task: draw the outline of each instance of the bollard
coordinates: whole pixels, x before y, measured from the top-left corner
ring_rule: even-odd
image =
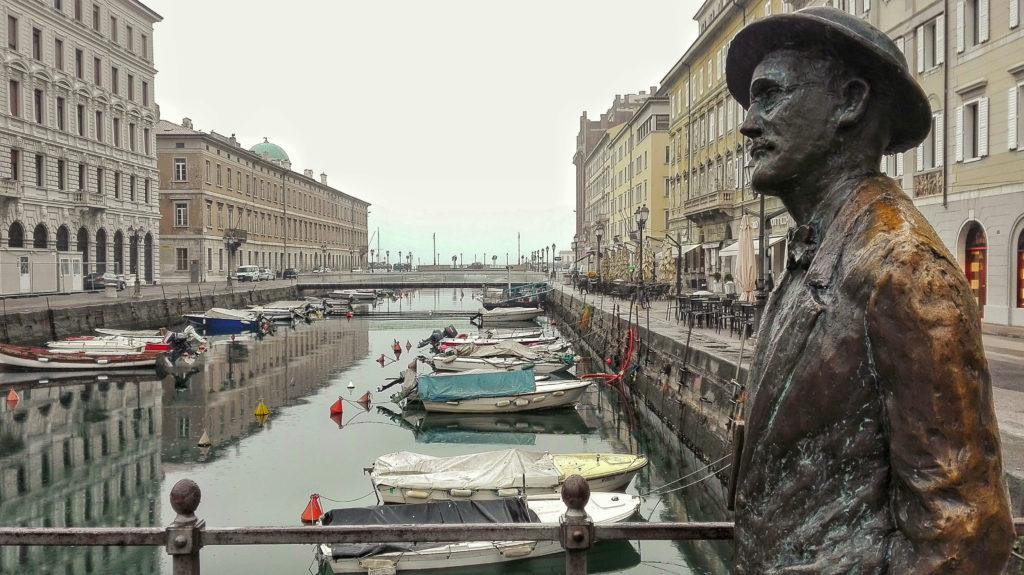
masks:
[[[585,510],[590,494],[590,489],[586,480],[579,475],[574,474],[568,477],[563,484],[561,492],[561,498],[568,508],[561,520],[561,544],[566,554],[566,575],[585,575],[587,571],[587,552],[593,544],[594,536],[594,525]]]
[[[190,479],[181,479],[175,484],[170,493],[170,504],[177,515],[171,525],[167,527],[166,551],[172,558],[172,575],[200,575],[200,567],[201,533],[205,526],[205,521],[198,520],[194,513],[200,503],[201,491],[198,485]]]

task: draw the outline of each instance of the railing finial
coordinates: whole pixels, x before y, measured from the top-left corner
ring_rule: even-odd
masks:
[[[194,513],[198,507],[201,499],[201,491],[198,485],[193,481],[186,478],[178,481],[173,487],[170,493],[170,499],[171,507],[178,514],[173,523],[178,526],[191,525],[196,523],[197,519]]]
[[[561,492],[561,499],[567,506],[569,513],[576,515],[583,513],[590,496],[590,489],[586,480],[581,476],[577,474],[572,474],[564,481]]]

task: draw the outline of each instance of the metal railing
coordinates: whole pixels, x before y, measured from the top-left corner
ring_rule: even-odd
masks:
[[[560,524],[518,524],[398,525],[206,528],[204,521],[195,516],[202,495],[198,484],[188,479],[179,480],[170,491],[170,503],[177,516],[168,527],[0,528],[0,546],[32,545],[43,546],[162,546],[171,557],[172,575],[199,575],[201,549],[207,546],[239,545],[325,544],[391,542],[447,543],[469,541],[558,541],[565,551],[566,575],[582,575],[587,573],[587,551],[598,541],[661,540],[728,540],[734,537],[734,524],[730,522],[697,522],[669,523],[627,522],[595,526],[584,510],[590,494],[586,480],[576,474],[565,480],[561,496],[568,508]],[[1018,535],[1024,534],[1024,518],[1015,518],[1014,526]]]

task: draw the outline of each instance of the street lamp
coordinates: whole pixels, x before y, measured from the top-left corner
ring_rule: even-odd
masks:
[[[385,252],[386,256],[385,265],[385,271],[388,272],[390,271],[390,266],[389,262],[390,256],[390,252],[391,251],[387,250]]]
[[[551,266],[550,270],[552,279],[556,277],[554,261],[555,261],[556,248],[556,244],[554,242],[551,246]]]
[[[321,244],[322,257],[321,262],[321,275],[323,275],[326,271],[327,245],[326,241]]]
[[[636,210],[635,215],[638,231],[639,253],[639,283],[642,287],[643,281],[643,245],[644,241],[643,228],[647,221],[649,214],[649,210],[646,205],[644,205]]]
[[[603,277],[601,273],[601,261],[602,257],[601,248],[601,241],[603,234],[603,226],[598,222],[594,227],[595,234],[597,242],[597,273],[599,282],[603,281]]]
[[[578,249],[579,246],[578,235],[574,234],[572,243],[571,244],[574,256],[574,260],[572,266],[570,270],[571,273],[575,273],[577,265],[579,260]]]
[[[370,254],[369,271],[372,273],[374,269],[375,265],[375,260],[374,256],[375,254],[375,250],[370,248],[369,252]]]

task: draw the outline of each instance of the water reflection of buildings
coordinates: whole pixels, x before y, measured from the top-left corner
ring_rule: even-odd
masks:
[[[25,389],[15,409],[5,406],[0,414],[0,524],[7,526],[47,527],[86,526],[154,526],[159,518],[159,486],[162,473],[160,456],[161,392],[159,380],[136,378]],[[99,573],[150,574],[160,571],[156,548],[124,547],[4,547],[0,549],[0,573]]]
[[[331,319],[300,326],[294,329],[282,328],[276,334],[258,341],[215,341],[204,359],[202,369],[182,384],[169,377],[164,381],[163,457],[166,464],[214,460],[222,450],[242,437],[260,429],[252,414],[261,399],[273,411],[312,394],[329,382],[329,374],[349,367],[369,353],[368,331],[366,322]],[[213,446],[201,449],[196,446],[205,430]]]

